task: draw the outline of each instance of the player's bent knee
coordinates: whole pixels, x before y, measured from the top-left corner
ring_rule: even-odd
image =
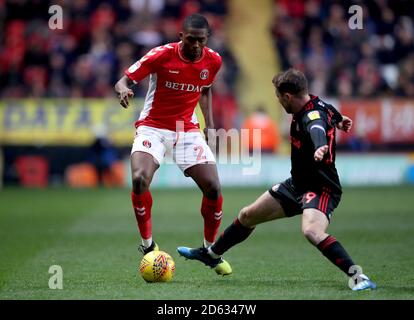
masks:
[[[308,241],[315,245],[320,242],[319,240],[321,237],[322,233],[317,230],[316,228],[310,227],[303,227],[302,230],[303,235],[305,236]]]
[[[132,177],[133,191],[138,194],[142,193],[148,190],[150,183],[150,178],[144,171],[140,170],[137,170],[132,173]]]
[[[207,197],[213,199],[217,199],[219,196],[221,192],[220,184],[218,181],[212,180],[207,182],[206,182],[204,186],[203,187],[203,194]]]
[[[239,213],[238,218],[241,224],[246,227],[252,227],[255,225],[254,222],[253,212],[249,207],[245,207],[241,209]]]

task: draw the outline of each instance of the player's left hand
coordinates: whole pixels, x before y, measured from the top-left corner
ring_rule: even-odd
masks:
[[[328,145],[325,145],[320,147],[315,151],[314,156],[315,161],[319,162],[320,161],[322,160],[325,155],[328,151]]]
[[[344,131],[345,132],[350,132],[350,131],[352,127],[353,121],[349,117],[345,116],[343,116],[343,120],[339,123],[337,124],[337,128]]]

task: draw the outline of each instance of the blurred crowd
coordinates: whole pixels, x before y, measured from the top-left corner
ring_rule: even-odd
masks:
[[[390,95],[414,98],[414,2],[405,0],[355,0],[351,1],[319,0],[275,0],[275,6],[272,32],[283,69],[293,67],[302,70],[308,77],[310,90],[313,94],[336,96],[343,98],[354,97],[373,97]],[[348,13],[349,8],[353,5],[359,5],[362,9],[362,29],[350,29],[348,21],[356,12]]]
[[[183,18],[187,15],[198,12],[204,14],[209,21],[213,31],[208,46],[220,53],[223,59],[223,66],[217,80],[215,100],[220,104],[227,103],[238,107],[234,95],[235,83],[239,70],[238,64],[228,46],[223,26],[228,12],[227,1],[217,0],[112,0],[108,1],[86,0],[61,1],[27,0],[2,0],[0,4],[0,97],[103,97],[114,96],[113,85],[122,75],[123,71],[152,48],[166,43],[179,41],[178,34],[181,30]],[[59,4],[63,10],[63,29],[49,30],[48,23],[50,17],[49,6]],[[147,83],[144,81],[135,89],[137,96],[145,96]]]

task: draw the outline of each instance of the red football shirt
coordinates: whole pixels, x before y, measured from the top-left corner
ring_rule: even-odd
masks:
[[[195,113],[195,109],[201,94],[202,89],[211,86],[217,73],[221,66],[221,56],[210,48],[204,47],[201,57],[197,61],[192,62],[184,58],[179,49],[180,42],[177,42],[154,48],[138,61],[127,69],[125,73],[133,82],[138,82],[150,75],[150,82],[143,109],[138,120],[135,124],[136,127],[142,125],[175,131],[177,121],[183,122],[185,132],[199,127],[198,121]]]

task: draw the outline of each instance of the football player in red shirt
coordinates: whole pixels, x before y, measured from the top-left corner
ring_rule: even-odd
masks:
[[[131,161],[133,189],[131,193],[132,203],[142,240],[140,250],[145,254],[159,248],[152,238],[151,212],[152,198],[149,187],[155,172],[163,161],[166,154],[171,154],[175,162],[185,175],[191,177],[202,191],[201,213],[204,219],[204,247],[209,247],[214,243],[221,221],[223,200],[214,155],[200,132],[195,110],[198,101],[206,123],[205,133],[214,128],[211,101],[211,87],[215,77],[222,64],[221,56],[206,46],[210,30],[208,22],[202,15],[194,14],[185,18],[182,30],[179,35],[181,41],[154,48],[125,71],[125,75],[114,85],[122,107],[128,108],[130,99],[134,94],[130,87],[150,75],[149,87],[141,114],[135,125],[137,129],[131,153]],[[216,273],[223,275],[231,273],[231,266],[223,259],[215,268]]]

